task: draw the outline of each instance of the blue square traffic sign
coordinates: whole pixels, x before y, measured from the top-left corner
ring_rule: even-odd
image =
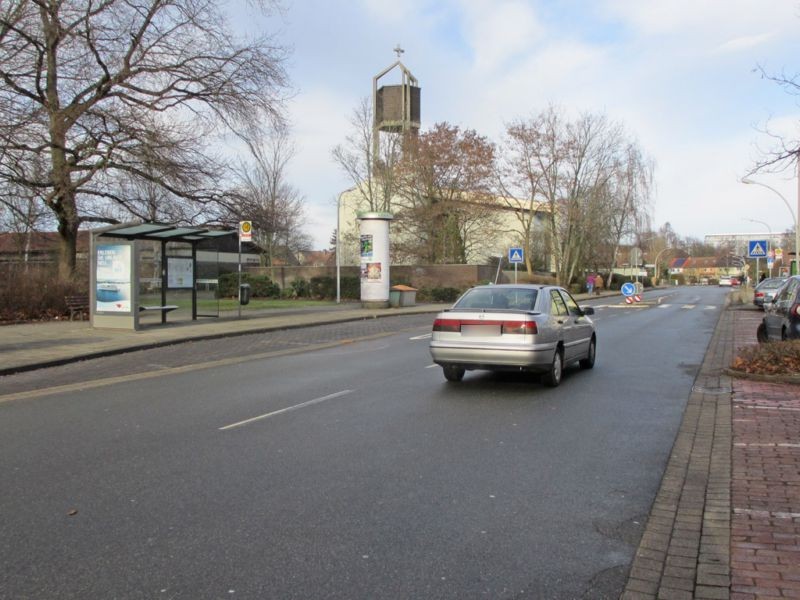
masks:
[[[752,240],[748,242],[748,258],[762,258],[767,256],[767,249],[768,249],[766,240]]]
[[[524,252],[522,248],[518,247],[514,247],[509,249],[508,256],[508,261],[511,263],[520,263],[524,262]]]

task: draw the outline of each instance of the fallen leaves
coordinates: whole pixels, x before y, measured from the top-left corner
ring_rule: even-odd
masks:
[[[731,366],[733,370],[754,374],[771,375],[800,375],[800,340],[788,340],[777,342],[769,342],[747,347],[740,349]]]

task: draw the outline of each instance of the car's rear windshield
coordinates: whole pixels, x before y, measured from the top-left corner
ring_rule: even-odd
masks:
[[[781,286],[785,281],[785,279],[779,279],[767,279],[762,282],[758,287],[767,288],[776,288]]]
[[[503,288],[475,288],[465,293],[454,306],[455,309],[472,310],[516,310],[533,311],[537,296],[537,290],[533,289]]]

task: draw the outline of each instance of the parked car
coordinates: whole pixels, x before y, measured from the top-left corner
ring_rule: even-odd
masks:
[[[777,290],[783,285],[786,280],[786,277],[777,277],[773,278],[764,278],[756,287],[755,286],[753,304],[763,309],[766,303],[771,302]]]
[[[594,324],[589,317],[595,310],[591,307],[581,307],[565,289],[557,286],[505,284],[478,286],[469,290],[456,301],[452,308],[438,314],[434,320],[430,350],[434,362],[442,367],[445,379],[452,382],[460,381],[467,370],[484,370],[529,371],[543,374],[543,382],[552,387],[560,385],[564,367],[577,361],[585,370],[594,367],[596,352],[596,334]]]
[[[800,276],[796,275],[787,278],[783,285],[775,293],[772,302],[765,304],[765,314],[757,332],[757,337],[760,342],[793,339],[800,339]]]
[[[723,275],[721,276],[720,276],[718,285],[721,286],[732,286],[732,277],[727,275]]]

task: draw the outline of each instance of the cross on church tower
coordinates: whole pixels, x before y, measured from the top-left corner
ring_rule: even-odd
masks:
[[[398,60],[404,52],[404,49],[401,48],[399,42],[396,47],[392,50],[397,54]]]

